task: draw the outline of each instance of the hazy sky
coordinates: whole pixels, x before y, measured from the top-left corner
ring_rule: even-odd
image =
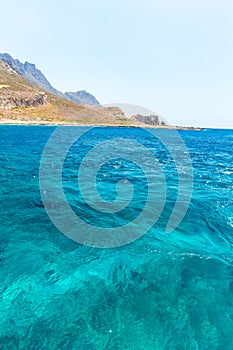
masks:
[[[233,0],[72,0],[63,1],[57,0],[12,0],[7,2],[0,0],[0,17],[1,29],[0,52],[7,52],[23,61],[27,60],[36,64],[56,88],[65,91],[73,91],[85,89],[92,93],[103,103],[128,103],[141,105],[151,109],[165,117],[171,124],[222,127],[233,127]]]

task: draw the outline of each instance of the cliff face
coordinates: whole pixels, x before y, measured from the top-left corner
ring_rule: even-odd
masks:
[[[9,110],[18,107],[18,108],[31,107],[43,106],[47,103],[47,99],[45,93],[35,93],[17,92],[13,93],[9,92],[10,93],[6,92],[0,95],[0,108],[4,109],[5,110]]]
[[[0,123],[13,123],[42,124],[53,124],[96,125],[115,125],[122,124],[127,125],[128,121],[124,117],[122,111],[118,108],[93,107],[80,104],[59,97],[54,94],[48,92],[41,89],[37,86],[26,80],[17,72],[5,62],[0,59]]]
[[[35,64],[30,63],[26,61],[25,63],[21,63],[18,59],[14,59],[12,56],[7,53],[0,54],[0,60],[6,63],[16,72],[22,77],[28,81],[36,85],[40,88],[57,96],[77,103],[89,105],[94,106],[98,106],[99,102],[95,98],[94,96],[84,90],[75,92],[71,92],[63,93],[59,91],[52,86],[44,75],[40,70],[36,68]]]
[[[84,91],[73,93],[68,93],[73,100],[80,99],[77,103],[67,99],[62,98],[41,88],[21,76],[26,73],[34,76],[37,75],[37,80],[43,81],[43,74],[39,71],[35,71],[35,66],[27,63],[23,65],[17,60],[11,62],[11,65],[0,59],[0,122],[15,123],[27,123],[32,124],[41,123],[81,125],[101,125],[134,126],[144,126],[148,125],[155,126],[159,125],[161,119],[156,115],[143,116],[139,114],[130,118],[126,118],[120,107],[105,107],[101,106],[93,107],[81,104],[81,99],[87,105],[86,97],[91,98],[90,94]],[[92,104],[98,103],[92,95]],[[8,56],[4,58],[10,59]]]
[[[157,115],[152,115],[146,116],[139,114],[135,115],[130,118],[138,122],[143,123],[150,125],[160,125],[159,116]]]
[[[35,65],[28,62],[22,63],[17,59],[15,59],[10,55],[6,53],[2,54],[0,54],[0,60],[1,60],[6,63],[16,72],[22,77],[28,81],[36,85],[40,88],[57,95],[61,94],[62,95],[59,91],[52,87],[50,83],[39,69],[37,69]]]

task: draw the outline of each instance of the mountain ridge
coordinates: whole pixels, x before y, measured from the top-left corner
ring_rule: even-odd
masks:
[[[25,79],[6,62],[0,60],[0,124],[24,124],[79,125],[118,125],[120,124],[127,125],[128,122],[125,118],[120,108],[95,107],[79,104],[70,100],[61,98],[54,94],[46,91]]]
[[[145,115],[137,114],[133,116],[126,117],[122,109],[118,107],[90,106],[78,103],[76,99],[81,99],[87,103],[85,99],[87,94],[92,99],[91,104],[96,103],[95,98],[84,90],[77,92],[68,92],[64,94],[55,89],[55,92],[59,92],[59,95],[54,93],[54,89],[41,71],[37,69],[35,65],[26,61],[23,65],[19,60],[15,60],[8,54],[0,54],[0,124],[55,125],[117,126],[143,127],[162,128],[185,129],[193,129],[195,128],[184,127],[168,126],[157,114],[151,115]]]
[[[85,90],[79,90],[81,91],[73,92],[65,92],[65,96],[70,100],[74,102],[83,101],[79,103],[81,103],[93,106],[100,106],[100,104],[96,98],[91,94],[89,93]]]
[[[79,91],[75,92],[68,92],[64,93],[58,90],[52,86],[41,70],[38,69],[34,63],[30,63],[26,60],[24,64],[19,59],[15,59],[8,53],[0,53],[0,60],[6,63],[16,72],[23,78],[39,87],[40,88],[46,91],[54,94],[61,98],[69,100],[77,103],[84,104],[92,106],[99,106],[100,104],[95,97],[91,94],[84,90]]]

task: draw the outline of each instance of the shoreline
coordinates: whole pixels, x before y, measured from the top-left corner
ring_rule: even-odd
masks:
[[[145,128],[160,129],[181,130],[201,131],[205,130],[205,128],[199,127],[183,126],[161,125],[139,124],[113,124],[109,123],[103,124],[104,123],[98,124],[82,124],[67,122],[60,122],[40,121],[42,122],[36,121],[14,120],[10,119],[6,119],[4,120],[0,120],[0,125],[29,126],[69,126],[90,127],[109,127],[130,128]]]

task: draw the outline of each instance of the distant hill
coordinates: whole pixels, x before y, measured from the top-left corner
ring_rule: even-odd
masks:
[[[89,93],[84,90],[80,91],[74,92],[66,92],[65,94],[68,99],[74,102],[85,104],[93,106],[99,106],[100,104],[97,100],[93,95]]]
[[[119,125],[120,124],[127,125],[128,122],[119,108],[115,107],[108,108],[100,107],[93,107],[76,103],[58,96],[43,89],[22,77],[22,76],[14,66],[0,60],[0,122],[7,123],[47,124],[73,124],[77,125],[84,124],[98,125],[103,124]]]
[[[94,96],[84,90],[75,92],[69,92],[63,93],[55,89],[49,82],[41,71],[33,64],[27,62],[23,63],[6,53],[0,55],[0,123],[48,124],[81,125],[101,125],[124,126],[157,127],[166,127],[165,124],[158,115],[143,115],[139,114],[126,118],[121,109],[117,107],[105,107],[101,106]]]
[[[16,72],[23,78],[36,85],[40,88],[46,91],[56,95],[61,98],[71,100],[71,101],[92,106],[96,106],[100,105],[100,104],[93,95],[89,93],[84,90],[75,92],[71,92],[63,93],[54,88],[47,79],[41,71],[37,68],[36,68],[35,64],[27,62],[21,63],[18,59],[14,59],[10,54],[6,53],[0,54],[0,60],[5,62]]]

